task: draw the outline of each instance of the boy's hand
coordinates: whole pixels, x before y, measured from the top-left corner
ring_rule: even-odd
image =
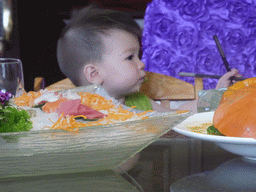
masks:
[[[235,81],[230,79],[232,76],[241,77],[241,73],[240,75],[237,69],[233,69],[229,72],[228,72],[221,77],[218,82],[215,89],[226,88],[233,84]]]

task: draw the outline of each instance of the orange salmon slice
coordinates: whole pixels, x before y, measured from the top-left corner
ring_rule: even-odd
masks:
[[[68,100],[69,99],[64,98],[60,98],[59,100],[52,102],[47,102],[42,108],[42,110],[46,113],[58,112],[56,110],[59,108],[62,103]]]

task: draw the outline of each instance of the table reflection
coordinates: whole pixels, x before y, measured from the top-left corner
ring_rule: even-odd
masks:
[[[230,191],[256,191],[256,161],[251,160],[241,157],[229,161],[221,165],[215,169],[211,171],[206,172],[192,175],[184,178],[178,181],[171,185],[170,190],[171,192],[182,191],[196,191],[200,192],[209,191],[217,191],[221,192]]]
[[[215,143],[211,142],[188,138],[161,138],[146,148],[141,152],[141,156],[137,164],[135,169],[130,171],[130,175],[140,184],[144,191],[151,192],[166,192],[171,190],[174,191],[186,191],[186,188],[176,188],[183,185],[184,179],[194,176],[202,178],[202,174],[206,178],[206,173],[212,173],[211,177],[223,166],[230,165],[228,162],[232,162],[231,163],[230,170],[243,166],[248,162],[241,161],[242,157],[231,153],[217,146]],[[221,176],[225,177],[229,177],[229,179],[237,179],[233,174],[221,172],[225,175],[219,175],[219,181]],[[232,160],[236,160],[240,162],[239,166],[235,167]],[[256,175],[256,170],[250,169],[248,167],[247,171],[252,171],[252,174]],[[199,186],[195,185],[195,191],[200,191]],[[248,174],[243,170],[241,167],[240,172],[242,174]],[[230,184],[230,188],[224,189],[228,191],[232,189]],[[253,163],[251,167],[255,167]],[[230,183],[227,180],[226,184]],[[211,185],[216,185],[216,182]],[[211,182],[216,181],[212,179]],[[226,171],[226,168],[222,169]],[[191,192],[191,189],[187,190]]]

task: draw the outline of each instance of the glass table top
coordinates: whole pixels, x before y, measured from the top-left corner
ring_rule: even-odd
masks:
[[[226,151],[212,142],[188,138],[161,138],[143,150],[140,154],[139,160],[133,170],[127,171],[145,191],[150,192],[162,192],[169,191],[173,192],[180,191],[251,191],[256,191],[256,162],[250,161],[239,156]]]

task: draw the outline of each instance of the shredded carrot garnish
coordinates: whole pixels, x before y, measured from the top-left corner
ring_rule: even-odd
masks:
[[[78,122],[74,119],[78,117],[82,117],[87,118],[84,116],[69,116],[63,117],[65,116],[61,115],[57,122],[50,128],[52,129],[62,129],[67,131],[78,132],[78,131],[80,127],[84,127],[100,125],[105,125],[132,120],[146,119],[149,117],[145,114],[150,111],[146,111],[141,113],[134,113],[129,110],[127,110],[123,109],[121,105],[117,107],[113,104],[114,108],[108,109],[108,115],[105,117],[96,121],[87,122],[87,123]]]
[[[177,115],[178,114],[189,112],[189,110],[179,110],[181,111],[176,111]]]
[[[29,91],[31,92],[26,93],[28,92],[24,92],[20,97],[15,97],[14,99],[14,103],[18,106],[27,106],[32,107],[34,103],[34,100],[43,94],[39,92]]]
[[[98,110],[108,110],[106,109],[114,108],[115,106],[112,102],[111,100],[108,100],[102,96],[97,94],[94,94],[86,92],[82,92],[78,94],[81,96],[81,104],[85,105],[93,109]]]
[[[70,115],[65,116],[62,114],[61,114],[58,120],[54,124],[51,128],[52,129],[60,129],[65,130],[71,132],[78,132],[79,128],[80,127],[87,126],[86,123],[77,122],[75,118],[78,117],[82,117],[86,118],[86,117],[82,115],[76,116],[72,116],[74,115],[68,116]]]

